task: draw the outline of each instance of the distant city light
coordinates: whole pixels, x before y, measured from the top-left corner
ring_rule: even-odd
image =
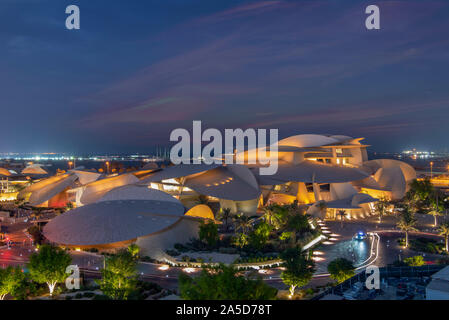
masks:
[[[187,267],[189,268],[184,268],[183,271],[187,273],[191,273],[196,272],[196,269],[194,268]]]

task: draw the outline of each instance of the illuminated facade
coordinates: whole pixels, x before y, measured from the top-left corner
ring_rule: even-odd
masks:
[[[308,213],[322,218],[335,219],[339,210],[345,210],[349,219],[363,218],[374,213],[374,204],[379,198],[401,199],[408,190],[410,182],[416,178],[415,170],[404,162],[386,159],[369,160],[367,154],[367,145],[360,143],[364,139],[338,135],[330,136],[308,134],[293,136],[279,141],[278,157],[270,160],[278,162],[278,171],[273,175],[260,175],[257,160],[258,150],[250,150],[235,155],[236,160],[246,160],[245,164],[222,165],[184,164],[160,168],[154,165],[139,171],[111,175],[79,170],[72,170],[40,181],[23,190],[19,195],[33,205],[42,206],[62,206],[70,202],[77,208],[92,205],[114,195],[127,199],[138,197],[138,192],[153,190],[152,195],[165,195],[176,200],[187,210],[206,202],[215,209],[230,209],[232,213],[241,213],[251,216],[257,214],[263,206],[273,203],[290,203],[294,201],[308,206]],[[125,190],[127,195],[120,195]],[[266,151],[270,156],[268,147]]]

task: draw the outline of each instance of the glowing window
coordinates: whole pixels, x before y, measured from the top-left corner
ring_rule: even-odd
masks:
[[[179,187],[178,186],[164,185],[163,184],[163,189],[166,191],[179,191]]]
[[[172,178],[173,179],[170,179],[162,180],[162,183],[178,184],[179,184],[176,180]]]

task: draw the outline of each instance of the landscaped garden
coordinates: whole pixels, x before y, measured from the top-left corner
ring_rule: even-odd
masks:
[[[320,230],[313,223],[313,219],[306,215],[306,206],[299,206],[296,202],[288,205],[271,205],[264,208],[264,213],[260,216],[251,217],[241,214],[231,215],[229,209],[222,209],[218,215],[222,222],[220,226],[212,222],[202,223],[199,229],[199,237],[183,244],[175,244],[173,248],[165,252],[179,262],[195,262],[203,263],[224,261],[214,261],[215,256],[218,260],[220,255],[230,255],[234,257],[233,263],[261,263],[280,259],[280,253],[289,248],[302,247],[321,234]],[[203,253],[208,259],[194,257],[198,253]]]

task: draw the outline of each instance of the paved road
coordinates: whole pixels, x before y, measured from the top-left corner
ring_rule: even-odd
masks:
[[[342,224],[338,221],[327,221],[322,225],[327,229],[330,240],[318,248],[315,256],[318,275],[312,281],[311,286],[322,285],[329,282],[329,278],[320,274],[326,273],[328,263],[338,257],[345,257],[353,261],[355,265],[365,264],[370,262],[376,257],[371,255],[371,240],[359,241],[352,240],[353,235],[359,231],[369,232],[374,231],[380,235],[379,248],[375,250],[378,254],[375,264],[381,267],[393,262],[401,255],[401,259],[418,254],[408,249],[400,248],[396,240],[404,236],[401,232],[383,232],[382,230],[395,228],[397,218],[393,217],[386,217],[381,225],[376,218],[371,217],[365,220],[346,221]],[[25,266],[30,254],[34,252],[34,247],[30,246],[29,238],[23,231],[30,224],[19,223],[8,227],[8,236],[16,243],[10,249],[0,249],[0,266],[17,265]],[[166,271],[161,265],[149,263],[139,263],[138,270],[143,278],[158,283],[164,287],[174,289],[177,285],[177,279],[180,272],[186,272],[180,268],[171,267]],[[90,275],[97,276],[104,263],[104,256],[83,252],[71,252],[73,263],[78,265],[82,268],[88,270]],[[281,269],[275,268],[260,274],[269,284],[279,289],[286,289],[280,278]],[[433,217],[425,216],[420,218],[420,229],[424,232],[432,232]],[[425,260],[435,260],[438,255],[426,255]],[[194,270],[193,275],[200,271]],[[412,234],[411,238],[418,236]]]

